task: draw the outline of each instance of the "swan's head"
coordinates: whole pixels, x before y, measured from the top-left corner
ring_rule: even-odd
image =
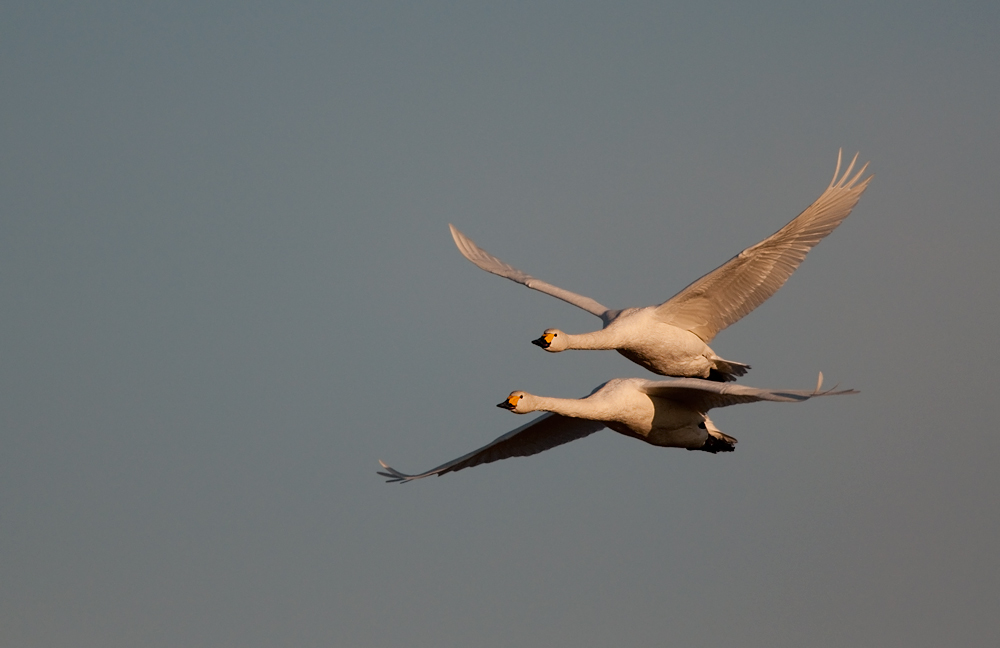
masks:
[[[528,406],[528,393],[521,391],[514,391],[503,401],[496,406],[520,414],[528,413],[534,410]]]
[[[558,329],[547,329],[540,338],[531,342],[545,350],[553,353],[562,351],[568,349],[568,344],[567,335]]]

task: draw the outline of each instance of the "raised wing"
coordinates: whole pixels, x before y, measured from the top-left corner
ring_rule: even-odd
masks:
[[[851,178],[857,154],[840,179],[841,156],[838,152],[837,169],[829,186],[818,199],[797,217],[773,235],[753,246],[746,249],[723,265],[695,281],[656,309],[656,315],[661,321],[692,331],[708,344],[720,331],[742,318],[775,293],[798,267],[811,249],[830,233],[851,213],[873,176],[858,182],[868,165],[866,164]]]
[[[738,404],[764,401],[787,402],[799,402],[820,396],[855,394],[857,390],[835,390],[819,391],[822,379],[822,373],[815,391],[763,389],[732,383],[722,383],[694,378],[685,378],[672,380],[646,381],[643,388],[648,395],[674,402],[699,412],[707,413],[710,409]]]
[[[560,299],[589,312],[604,319],[609,309],[592,299],[555,286],[535,278],[507,264],[483,250],[461,232],[454,225],[448,224],[456,245],[463,256],[483,270],[519,283],[533,289]]]
[[[378,471],[378,474],[388,478],[387,482],[406,482],[433,475],[441,475],[471,467],[512,457],[530,456],[589,435],[605,427],[603,423],[590,420],[567,417],[551,413],[546,413],[525,425],[503,435],[479,449],[424,473],[413,475],[404,474],[379,461],[385,472]]]

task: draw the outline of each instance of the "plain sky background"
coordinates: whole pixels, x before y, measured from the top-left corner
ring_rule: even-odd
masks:
[[[1000,452],[996,413],[1000,306],[1000,4],[993,2],[504,2],[12,2],[0,9],[0,645],[5,647],[536,646],[1000,646]],[[379,458],[408,473],[431,469],[527,421],[495,407],[512,389],[576,398],[613,376],[653,376],[611,352],[544,353],[528,343],[547,327],[591,331],[600,321],[581,310],[478,270],[457,253],[446,228],[451,221],[487,250],[535,276],[616,307],[656,304],[793,218],[827,187],[840,149],[869,161],[876,177],[851,217],[815,250],[779,294],[712,342],[719,355],[754,366],[743,382],[760,387],[811,388],[817,372],[862,394],[803,403],[746,405],[716,411],[712,419],[741,443],[729,456],[659,449],[608,432],[544,453],[397,487],[375,475]]]

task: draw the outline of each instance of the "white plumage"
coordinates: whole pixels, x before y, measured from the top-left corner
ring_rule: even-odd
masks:
[[[719,431],[706,414],[710,409],[757,401],[800,402],[816,396],[858,393],[852,390],[820,392],[823,377],[821,373],[814,391],[765,389],[689,378],[652,381],[638,378],[614,379],[600,386],[584,399],[549,398],[516,391],[498,405],[519,414],[541,411],[548,413],[470,453],[421,474],[405,474],[380,461],[384,471],[378,472],[390,482],[406,482],[432,475],[440,475],[511,457],[532,455],[589,435],[605,427],[656,446],[701,450],[713,453],[733,450],[737,440]]]
[[[462,254],[481,269],[566,301],[601,318],[605,328],[595,332],[572,335],[557,329],[549,329],[533,343],[551,352],[573,349],[614,349],[631,360],[660,375],[709,378],[713,380],[731,381],[747,372],[749,365],[720,358],[708,345],[715,335],[747,314],[775,293],[803,261],[810,250],[829,234],[851,213],[873,176],[860,180],[867,164],[851,177],[857,154],[841,176],[841,156],[839,152],[837,167],[831,184],[812,205],[773,235],[743,251],[721,266],[697,280],[662,304],[642,308],[610,309],[592,299],[541,281],[513,267],[484,251],[452,225],[449,226],[456,245]]]

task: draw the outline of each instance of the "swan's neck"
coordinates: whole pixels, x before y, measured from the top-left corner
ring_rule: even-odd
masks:
[[[588,350],[604,350],[615,349],[619,347],[621,342],[613,333],[609,333],[608,329],[603,329],[594,332],[579,334],[567,334],[566,339],[568,349]]]
[[[546,411],[570,417],[597,420],[609,420],[610,413],[602,402],[587,398],[583,399],[571,399],[537,396],[533,396],[530,402],[532,409]]]

